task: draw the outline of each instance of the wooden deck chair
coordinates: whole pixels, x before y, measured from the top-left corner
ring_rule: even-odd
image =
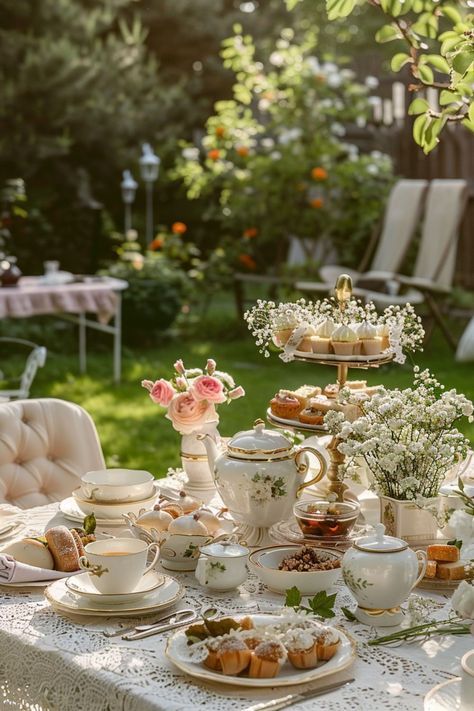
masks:
[[[376,250],[373,257],[370,271],[366,271],[367,262],[370,257],[374,247],[374,239],[371,240],[358,270],[350,269],[340,265],[326,265],[319,270],[324,283],[301,281],[297,282],[296,288],[302,291],[324,293],[333,288],[337,278],[342,272],[351,275],[355,288],[360,283],[367,284],[373,281],[377,282],[387,273],[391,273],[399,271],[414,235],[422,214],[428,181],[420,180],[402,179],[395,184],[390,193],[385,211],[381,233],[377,230],[373,236],[378,240]]]
[[[384,275],[380,280],[381,290],[356,290],[367,300],[373,300],[380,309],[392,304],[404,304],[408,302],[414,305],[425,303],[435,321],[440,327],[446,339],[453,349],[456,350],[456,343],[443,318],[439,303],[440,298],[444,298],[451,292],[455,268],[460,224],[462,220],[468,197],[467,181],[460,179],[439,179],[431,181],[427,197],[425,214],[419,248],[412,277],[394,273]],[[387,286],[390,293],[383,293]]]

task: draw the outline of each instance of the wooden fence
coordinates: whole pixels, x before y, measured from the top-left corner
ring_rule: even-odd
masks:
[[[461,228],[455,276],[455,284],[470,289],[474,289],[474,134],[464,127],[457,125],[450,125],[442,132],[439,145],[427,157],[414,142],[412,134],[413,118],[406,115],[406,110],[413,96],[409,94],[405,85],[400,82],[382,82],[378,90],[379,97],[374,99],[374,117],[367,130],[371,135],[373,145],[393,157],[396,173],[407,178],[422,178],[430,180],[436,178],[463,178],[469,181],[469,198]],[[436,89],[429,89],[425,97],[434,109],[438,110],[438,94]]]

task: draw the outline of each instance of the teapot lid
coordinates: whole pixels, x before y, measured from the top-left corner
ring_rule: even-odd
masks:
[[[237,543],[226,541],[221,542],[214,542],[201,548],[202,553],[209,556],[235,558],[247,556],[249,552],[249,549]]]
[[[250,430],[238,432],[229,442],[227,448],[229,455],[245,459],[263,459],[268,460],[281,458],[285,458],[293,451],[293,445],[281,432],[265,429],[265,424],[263,420],[259,419],[254,422],[254,428]]]
[[[357,539],[354,545],[355,548],[368,552],[381,553],[402,551],[408,548],[408,544],[403,540],[393,537],[384,535],[385,531],[385,526],[380,523],[374,525],[375,533],[358,539]]]

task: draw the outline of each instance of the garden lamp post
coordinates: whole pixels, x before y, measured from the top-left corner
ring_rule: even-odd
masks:
[[[123,173],[123,178],[121,183],[122,197],[125,207],[124,230],[125,236],[132,227],[131,216],[131,207],[135,199],[135,196],[138,184],[134,179],[130,171],[126,169]]]
[[[146,244],[150,244],[153,239],[153,184],[158,178],[160,163],[160,159],[153,151],[149,143],[142,144],[142,155],[139,161],[140,165],[141,176],[146,186]]]

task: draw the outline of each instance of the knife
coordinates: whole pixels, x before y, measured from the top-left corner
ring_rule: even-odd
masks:
[[[154,625],[141,627],[138,631],[122,635],[122,639],[125,640],[130,641],[143,639],[156,634],[162,633],[166,631],[177,629],[183,626],[186,626],[198,618],[198,614],[192,610],[183,610],[175,613],[173,617],[171,617],[168,623],[160,622]]]
[[[296,694],[292,694],[267,702],[265,702],[245,708],[243,711],[277,711],[292,705],[301,701],[305,701],[324,694],[329,693],[354,681],[354,678],[350,678],[345,680],[326,685],[316,690],[310,690]]]

